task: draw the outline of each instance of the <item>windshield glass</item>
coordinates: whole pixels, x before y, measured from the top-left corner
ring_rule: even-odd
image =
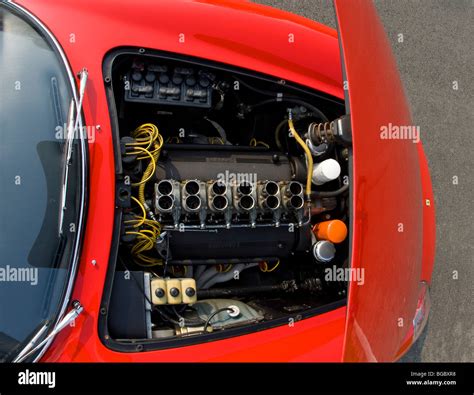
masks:
[[[0,216],[0,360],[5,359],[21,349],[38,326],[56,318],[62,305],[78,236],[76,231],[79,218],[81,199],[81,150],[78,140],[74,140],[72,155],[68,173],[68,185],[65,202],[63,231],[60,233],[61,194],[65,169],[66,125],[72,92],[66,68],[59,55],[46,37],[22,16],[15,14],[8,5],[0,4],[0,176],[1,195]]]

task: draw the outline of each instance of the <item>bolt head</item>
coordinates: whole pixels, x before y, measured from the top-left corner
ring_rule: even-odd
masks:
[[[179,296],[180,292],[178,288],[174,287],[170,289],[170,294],[172,297],[176,297]]]

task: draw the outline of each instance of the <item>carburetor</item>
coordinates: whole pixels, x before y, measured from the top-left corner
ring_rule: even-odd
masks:
[[[156,182],[154,188],[154,209],[162,224],[176,228],[182,226],[202,229],[207,228],[256,227],[260,225],[269,225],[277,227],[284,223],[292,223],[300,225],[304,222],[304,212],[303,185],[300,181],[304,178],[304,174],[300,174],[303,167],[296,158],[289,158],[280,153],[264,152],[257,150],[246,150],[242,148],[221,146],[220,148],[201,150],[182,148],[170,149],[161,156],[156,172]]]
[[[181,224],[198,226],[202,229],[216,227],[248,226],[255,227],[259,224],[271,224],[278,227],[282,221],[289,223],[302,224],[304,213],[303,185],[296,181],[281,181],[267,180],[254,182],[246,181],[230,185],[220,180],[210,180],[204,181],[195,179],[179,181],[170,179],[165,179],[155,184],[155,197],[154,201],[155,211],[160,217],[160,221],[164,223],[171,223],[176,229]]]

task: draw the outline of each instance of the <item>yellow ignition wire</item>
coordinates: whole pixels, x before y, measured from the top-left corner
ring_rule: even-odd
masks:
[[[149,135],[151,140],[153,141],[157,139],[159,134],[158,128],[154,124],[150,123],[145,123],[136,128],[131,134],[133,138],[143,138],[144,134],[148,134]]]
[[[293,136],[301,147],[302,147],[306,154],[307,162],[307,167],[308,167],[307,171],[306,192],[305,190],[307,200],[310,201],[311,197],[312,175],[313,164],[313,160],[311,152],[307,145],[299,135],[294,126],[294,124],[290,113],[289,119],[288,120],[289,128]]]
[[[158,135],[158,136],[155,142],[154,149],[148,151],[152,154],[154,154],[160,151],[164,143],[163,139],[161,135]],[[143,156],[136,158],[140,160],[143,159],[147,159],[147,157],[146,156]]]
[[[233,266],[232,264],[228,264],[227,267],[222,264],[218,264],[216,267],[216,271],[218,271],[220,273],[226,273],[230,271]]]
[[[145,185],[153,176],[156,168],[156,164],[163,144],[163,139],[159,132],[157,126],[149,123],[140,126],[132,132],[132,137],[139,138],[144,134],[149,134],[151,140],[149,147],[153,146],[153,150],[151,151],[142,147],[134,146],[133,150],[137,150],[141,152],[134,151],[126,153],[131,155],[144,153],[146,156],[140,156],[136,159],[143,159],[150,158],[150,162],[144,172],[140,182],[132,184],[132,186],[139,186],[138,195],[138,199],[145,207]]]
[[[225,144],[223,139],[219,137],[209,137],[208,140],[210,144],[214,145],[218,144],[223,145]]]
[[[270,270],[266,261],[262,261],[259,266],[261,271],[267,273],[272,272],[276,270],[280,263],[280,260],[278,260],[276,264]]]
[[[136,216],[140,218],[141,219],[123,221],[126,223],[136,223],[132,226],[136,227],[139,227],[143,225],[147,219],[146,218],[146,211],[144,207],[139,200],[132,196],[131,195],[131,199],[135,201],[141,209],[143,215],[142,217]]]
[[[140,266],[145,267],[152,267],[164,264],[161,260],[158,260],[147,257],[141,254],[137,254],[136,256],[135,254],[135,263]]]
[[[148,138],[135,138],[135,141],[131,143],[128,143],[124,144],[128,147],[129,146],[133,147],[140,146],[146,146],[145,149],[149,149],[151,146],[153,141],[151,133]]]
[[[142,179],[138,184],[139,187],[138,192],[138,198],[143,205],[145,205],[145,183],[154,176],[156,165],[160,152],[160,148],[159,144],[154,142],[155,150],[153,154],[150,154],[152,159],[149,163],[144,173],[143,174]]]
[[[187,268],[186,266],[182,266],[182,267],[178,269],[174,266],[173,267],[172,265],[171,270],[174,276],[175,275],[186,276],[187,272]]]
[[[143,234],[151,234],[152,240],[156,235],[156,233],[154,231],[147,229],[142,229],[140,232]]]
[[[161,226],[159,222],[153,220],[147,219],[145,221],[145,225],[149,226],[149,227],[153,228],[154,231],[159,235],[161,231]]]
[[[132,184],[132,186],[138,186],[138,198],[132,197],[141,209],[143,216],[136,215],[136,219],[125,222],[134,223],[135,228],[143,227],[137,231],[129,231],[125,234],[136,235],[138,240],[130,250],[137,264],[146,267],[150,267],[163,264],[162,260],[145,255],[144,252],[154,249],[156,241],[161,232],[161,225],[156,221],[147,218],[147,208],[145,200],[145,185],[154,175],[161,148],[163,145],[163,139],[156,125],[149,123],[140,126],[134,130],[131,135],[136,141],[126,144],[132,148],[126,153],[129,155],[138,155],[137,160],[149,159],[149,162],[139,182]]]
[[[268,144],[263,141],[259,141],[254,138],[252,138],[249,143],[249,145],[254,147],[259,146],[257,145],[263,146],[267,148],[270,148],[269,144]]]
[[[171,136],[169,137],[168,137],[166,141],[167,143],[171,143],[175,142],[176,144],[180,144],[181,142],[180,138],[176,136]]]
[[[270,269],[269,270],[267,266],[267,271],[265,272],[272,272],[277,269],[280,264],[280,260],[278,260],[274,267]]]
[[[229,264],[228,267],[223,270],[223,273],[226,273],[230,271],[233,266],[232,264]]]
[[[126,234],[131,235],[135,235],[141,238],[142,238],[148,242],[152,243],[153,245],[153,240],[148,236],[144,234],[141,232],[131,231],[127,231]]]
[[[149,156],[150,162],[145,171],[143,175],[142,180],[136,183],[133,183],[132,186],[139,186],[144,184],[152,178],[154,174],[154,172],[156,168],[156,161],[155,156],[158,157],[156,156],[158,155],[154,155],[147,150],[143,148],[137,146],[133,148],[139,152],[133,151],[131,152],[127,152],[127,155],[134,155],[139,154],[142,152]],[[140,198],[141,203],[144,204],[144,200],[143,202]]]

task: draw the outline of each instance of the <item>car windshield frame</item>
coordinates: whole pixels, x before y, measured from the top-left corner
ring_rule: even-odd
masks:
[[[55,153],[53,159],[47,158],[45,162],[49,167],[44,166],[43,171],[51,168],[51,164],[59,164],[61,169],[56,171],[62,177],[69,175],[70,179],[66,193],[66,216],[72,220],[67,222],[67,231],[63,231],[62,221],[60,217],[61,199],[54,199],[54,207],[59,206],[60,210],[52,216],[57,234],[57,240],[51,240],[51,245],[55,245],[54,254],[54,262],[47,261],[48,278],[45,287],[53,291],[47,291],[55,296],[45,298],[46,305],[44,316],[40,321],[32,320],[31,325],[32,331],[20,337],[14,337],[2,332],[0,362],[13,361],[29,344],[44,324],[48,324],[48,329],[42,332],[41,337],[35,340],[39,342],[49,334],[62,319],[71,303],[71,296],[78,267],[84,230],[87,206],[88,164],[88,144],[83,125],[83,115],[81,111],[75,77],[64,52],[57,40],[42,22],[28,11],[17,4],[9,2],[0,2],[0,9],[8,18],[19,19],[27,27],[25,36],[46,49],[56,60],[56,68],[62,84],[59,88],[54,87],[53,77],[51,91],[61,90],[61,97],[73,102],[73,106],[68,106],[65,111],[74,107],[76,124],[73,137],[73,154],[68,164],[65,155],[68,137],[64,132],[61,137],[55,137],[58,141],[41,140],[36,146],[36,150],[43,143],[49,146],[42,152],[46,158],[51,151]],[[52,336],[44,345],[33,353],[26,361],[35,362],[41,358],[54,339]],[[57,114],[58,103],[54,101],[54,91],[51,99],[45,91],[41,100],[51,100],[56,114],[56,120],[65,118]],[[57,173],[53,183],[55,198],[62,193],[55,188],[60,185]],[[41,239],[41,231],[34,244],[45,244],[48,238]],[[44,270],[35,268],[28,257],[27,262],[30,270]],[[43,196],[49,207],[51,199],[49,185],[47,199]],[[51,235],[53,227],[49,226],[47,235]],[[53,162],[59,157],[58,153],[62,154],[60,162]],[[5,110],[5,120],[11,115]],[[67,244],[67,249],[61,248],[63,244]],[[34,62],[30,62],[31,68],[35,67]],[[59,133],[57,127],[52,133]],[[0,327],[0,333],[4,329]]]

